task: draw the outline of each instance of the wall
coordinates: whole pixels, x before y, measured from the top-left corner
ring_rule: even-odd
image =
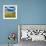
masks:
[[[46,24],[46,0],[20,0],[22,1],[21,5],[22,3],[22,11],[21,20],[21,24]]]
[[[8,4],[13,5],[14,4],[15,5],[16,4],[16,0],[1,0],[0,3],[0,44],[7,44],[9,42],[8,38],[8,34],[11,32],[16,32],[16,36],[18,34],[17,31],[18,33],[17,26],[18,22],[19,24],[19,15],[17,20],[4,20],[3,17],[3,12],[2,14],[3,10],[3,5],[10,5]],[[15,42],[18,43],[17,39],[19,38],[17,38]]]

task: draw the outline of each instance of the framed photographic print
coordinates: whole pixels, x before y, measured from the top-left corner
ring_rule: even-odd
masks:
[[[3,19],[17,19],[17,5],[3,5]]]

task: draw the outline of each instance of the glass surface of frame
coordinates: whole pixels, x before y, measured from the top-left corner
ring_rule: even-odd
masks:
[[[17,5],[3,5],[3,19],[17,19]]]

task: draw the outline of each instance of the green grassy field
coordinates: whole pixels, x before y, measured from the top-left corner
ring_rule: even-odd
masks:
[[[6,18],[12,18],[16,17],[16,13],[12,12],[14,13],[8,12],[6,12],[5,15]]]

